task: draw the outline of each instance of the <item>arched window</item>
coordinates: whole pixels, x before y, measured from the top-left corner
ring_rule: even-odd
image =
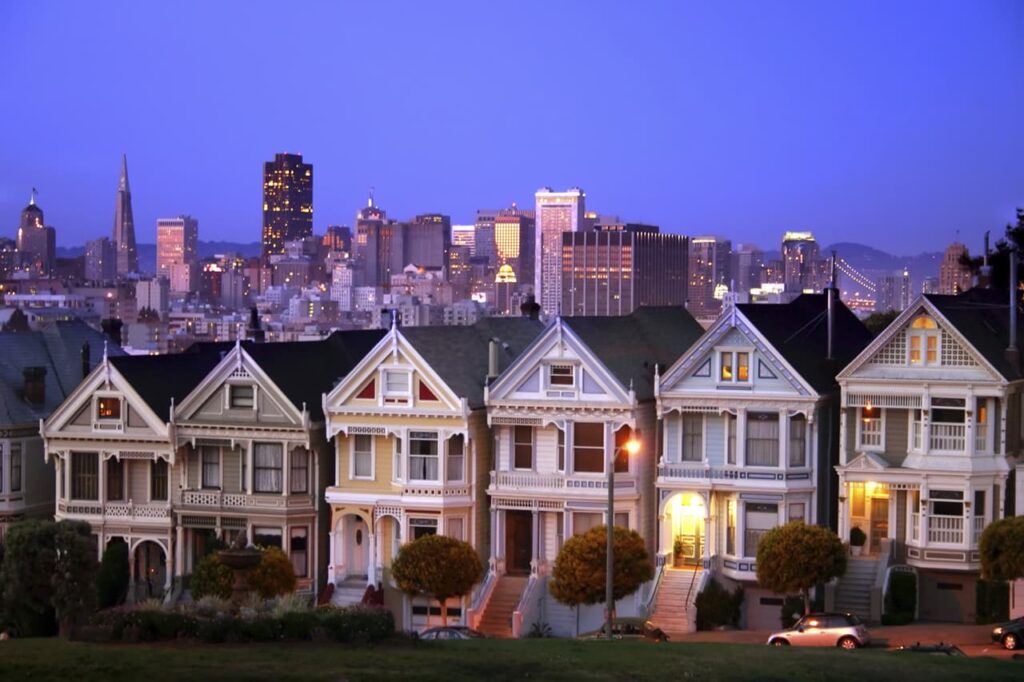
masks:
[[[908,341],[909,361],[911,365],[939,365],[939,337],[938,326],[934,318],[926,314],[920,314],[912,320],[908,334]]]

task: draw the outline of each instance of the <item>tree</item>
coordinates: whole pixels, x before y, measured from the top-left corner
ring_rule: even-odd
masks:
[[[870,315],[864,320],[864,324],[873,335],[877,337],[886,327],[894,321],[899,314],[897,310],[890,310],[885,312],[875,312]]]
[[[992,269],[992,282],[994,286],[1008,291],[1009,277],[1009,254],[1011,243],[1017,247],[1019,257],[1024,256],[1024,209],[1018,208],[1016,212],[1016,225],[1007,224],[1005,234],[1006,236],[997,240],[992,251],[989,255],[989,264]],[[969,265],[975,273],[979,272],[983,262],[983,257],[967,258],[965,264]],[[1018,272],[1018,289],[1024,278],[1024,267],[1019,267]]]
[[[98,566],[96,559],[96,545],[89,523],[78,521],[62,521],[57,523],[54,535],[55,562],[51,580],[52,591],[51,600],[59,626],[61,637],[69,637],[74,627],[86,616],[96,609],[96,578]]]
[[[27,315],[20,309],[16,308],[12,313],[7,322],[0,329],[5,332],[26,332],[30,331],[30,327]]]
[[[250,573],[248,577],[249,586],[263,598],[268,599],[293,592],[296,584],[296,577],[290,560],[280,548],[274,547],[261,548],[262,554],[261,561]]]
[[[979,548],[983,577],[988,580],[1009,581],[1024,578],[1024,516],[1016,516],[1002,519],[989,524],[983,532],[979,544]]]
[[[205,596],[214,596],[224,599],[230,599],[232,592],[232,586],[234,581],[232,571],[220,561],[215,553],[211,553],[199,561],[194,568],[191,576],[189,585],[192,598],[196,601]]]
[[[392,565],[392,574],[402,592],[412,595],[428,595],[438,600],[441,610],[443,624],[447,625],[447,612],[446,603],[449,598],[465,596],[483,576],[483,566],[474,548],[468,543],[443,535],[426,535],[402,546]]]
[[[607,556],[607,531],[605,526],[598,526],[583,534],[574,536],[565,542],[556,559],[550,589],[555,599],[570,606],[601,603],[606,596]],[[634,592],[645,582],[653,578],[654,570],[643,539],[637,532],[615,526],[613,536],[614,561],[613,570],[613,599],[618,600]]]
[[[56,525],[51,521],[29,520],[12,524],[5,537],[5,554],[3,563],[0,567],[0,589],[3,593],[5,626],[14,628],[21,637],[53,635],[55,629],[55,617],[51,601],[52,587],[50,578],[54,573],[56,558],[54,539]]]
[[[797,521],[771,529],[763,536],[758,546],[756,568],[758,583],[763,587],[779,594],[801,593],[804,599],[805,613],[810,611],[809,590],[816,585],[841,576],[845,573],[847,564],[846,548],[836,534],[831,530]]]
[[[127,543],[118,539],[108,543],[103,555],[96,582],[97,592],[97,599],[99,608],[108,608],[122,603],[126,595],[129,582],[129,570],[128,547]]]

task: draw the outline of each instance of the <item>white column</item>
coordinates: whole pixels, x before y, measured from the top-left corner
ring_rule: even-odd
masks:
[[[334,584],[336,580],[336,571],[335,567],[336,555],[336,531],[333,526],[328,534],[329,548],[329,558],[327,578],[328,583]]]
[[[376,569],[377,567],[377,558],[376,533],[367,533],[368,551],[368,559],[367,574],[368,584],[376,585],[377,581]]]
[[[253,492],[253,486],[252,482],[254,478],[253,459],[253,451],[254,447],[251,442],[245,451],[246,465],[245,469],[246,479],[244,483],[244,487],[246,494],[251,495]]]
[[[536,508],[532,510],[532,536],[531,559],[534,566],[539,565],[541,558],[539,555],[539,549],[540,545],[539,540],[540,528],[539,519],[540,513]]]
[[[847,444],[847,418],[848,408],[842,404],[839,413],[839,464],[844,467],[848,461]],[[812,452],[817,452],[817,438],[812,442],[816,445],[812,448]],[[811,458],[812,467],[816,467],[816,458]]]
[[[65,499],[69,501],[72,497],[71,480],[71,470],[72,468],[71,463],[72,453],[68,450],[65,455],[64,472],[64,478],[65,484],[64,488],[65,492]]]
[[[849,492],[844,475],[840,473],[838,481],[838,492],[839,496],[838,503],[838,532],[839,538],[845,542],[849,539],[849,500],[848,498]],[[809,521],[813,523],[817,521],[814,509],[806,509],[805,514]]]
[[[493,567],[498,558],[498,545],[497,538],[498,520],[497,522],[498,513],[497,509],[493,507],[490,510],[490,527],[491,531],[490,536],[490,553],[489,558],[493,569]]]
[[[185,531],[184,527],[179,525],[176,529],[176,540],[174,548],[174,567],[173,571],[174,577],[180,577],[185,574],[184,567],[184,539]]]
[[[106,472],[107,462],[103,457],[103,453],[102,452],[98,454],[99,459],[97,475],[98,489],[98,500],[102,507],[106,499]],[[127,473],[127,465],[123,468]]]
[[[779,444],[778,448],[779,454],[779,459],[778,466],[783,469],[788,468],[789,445],[788,441],[789,427],[789,418],[787,409],[781,409],[779,412]]]
[[[747,415],[744,407],[737,408],[736,441],[736,466],[746,466],[746,445]]]
[[[290,486],[290,462],[291,452],[287,443],[282,443],[282,495],[287,497]]]

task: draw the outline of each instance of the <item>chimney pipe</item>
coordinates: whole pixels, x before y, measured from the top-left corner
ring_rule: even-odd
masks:
[[[47,372],[46,367],[34,366],[23,368],[23,374],[24,380],[23,397],[29,404],[36,406],[42,406],[45,401],[45,377]]]
[[[836,252],[833,250],[831,260],[831,281],[826,290],[827,298],[827,360],[833,360],[834,318],[835,317],[833,299],[833,293],[835,289],[836,263]]]
[[[81,349],[81,363],[82,377],[83,379],[90,373],[90,346],[88,342],[84,342]]]
[[[498,373],[498,350],[499,340],[493,337],[489,340],[488,355],[488,370],[487,379],[491,380],[497,377]]]
[[[991,288],[991,267],[988,262],[989,254],[989,236],[990,232],[986,231],[984,235],[984,242],[983,263],[979,271],[978,286],[984,288]]]
[[[1016,298],[1018,271],[1018,257],[1016,245],[1011,243],[1009,256],[1010,260],[1009,305],[1009,344],[1005,352],[1005,358],[1016,370],[1020,371],[1020,354],[1017,345],[1017,319],[1018,315]]]

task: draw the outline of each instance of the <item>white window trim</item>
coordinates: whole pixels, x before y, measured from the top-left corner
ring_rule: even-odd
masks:
[[[873,408],[879,410],[880,414],[881,441],[880,445],[864,445],[862,438],[863,430],[862,407],[857,407],[856,420],[856,427],[855,448],[860,451],[873,452],[880,453],[885,452],[886,444],[886,423],[888,410],[884,408]],[[908,429],[908,439],[912,440],[912,435]],[[913,421],[911,415],[911,422]]]
[[[419,520],[429,520],[435,522],[435,534],[442,535],[442,528],[445,528],[442,522],[443,518],[439,515],[426,515],[416,514],[418,515],[407,516],[405,523],[406,529],[405,538],[405,542],[411,542],[414,540],[413,533],[413,526],[412,522],[414,519]]]
[[[941,329],[907,328],[906,335],[906,364],[911,367],[937,367],[941,366],[941,352],[942,338]],[[915,337],[921,338],[921,345],[920,349],[921,357],[921,362],[915,364],[911,360],[911,339]],[[927,338],[933,335],[936,339],[936,357],[934,362],[929,363],[927,359]]]
[[[450,433],[444,441],[444,484],[462,484],[466,482],[467,478],[467,469],[469,458],[468,454],[469,448],[469,440],[466,434],[458,433]],[[462,435],[463,450],[462,457],[462,474],[459,479],[452,480],[448,480],[449,448],[452,438]]]
[[[349,439],[350,443],[349,448],[349,480],[375,480],[376,476],[376,437],[368,434],[353,434]],[[370,476],[355,476],[355,457],[356,451],[355,446],[357,437],[364,435],[370,439],[370,456],[371,464],[370,468],[371,472]]]
[[[201,445],[199,453],[199,489],[204,490],[218,490],[223,491],[224,487],[224,455],[223,448],[219,446],[209,446]],[[206,448],[216,448],[218,452],[218,457],[219,477],[218,486],[206,488],[204,479],[205,461],[205,454]],[[245,481],[242,481],[243,487],[245,489]],[[245,472],[250,476],[253,472]]]
[[[406,459],[407,455],[407,445],[406,440],[407,432],[403,430],[401,433],[394,435],[390,454],[392,461],[391,479],[393,483],[404,483],[406,479],[403,475],[395,475],[398,474],[403,474],[407,471],[408,463]],[[396,462],[400,465],[395,467]],[[397,448],[399,452],[394,452]]]
[[[517,467],[515,463],[516,457],[516,432],[517,426],[512,426],[511,431],[509,461],[509,470],[514,472],[518,471],[523,472],[537,471],[537,426],[526,426],[531,431],[531,466],[526,468]],[[556,435],[556,459],[557,457],[557,433]]]
[[[679,464],[695,464],[702,463],[706,464],[708,460],[707,449],[707,444],[708,422],[707,415],[703,413],[689,413],[687,414],[679,413]],[[686,433],[684,428],[685,416],[697,417],[701,419],[701,451],[699,460],[690,460],[684,459],[685,449]],[[728,434],[726,430],[726,438],[728,438]]]
[[[239,380],[225,382],[225,409],[236,412],[250,411],[255,412],[258,404],[258,393],[259,389],[258,385],[254,382]],[[253,404],[250,408],[232,406],[231,401],[231,388],[234,386],[250,386],[253,390]]]
[[[380,387],[378,394],[378,400],[380,405],[411,404],[413,398],[414,368],[406,365],[390,365],[380,368],[378,379]],[[404,374],[407,378],[407,390],[403,392],[388,390],[387,379],[389,373]]]
[[[715,349],[716,356],[715,367],[717,372],[715,376],[716,384],[751,386],[754,382],[754,375],[752,371],[754,356],[754,347],[719,347]],[[722,379],[723,357],[723,353],[732,353],[732,379]],[[747,380],[742,380],[738,378],[738,353],[745,353],[747,356]]]
[[[107,431],[112,429],[106,428],[96,428],[101,425],[107,426],[116,425],[118,430],[123,430],[127,424],[127,415],[128,405],[124,396],[117,392],[103,391],[99,391],[93,394],[91,408],[91,423],[94,431]],[[110,398],[117,399],[120,403],[120,407],[119,418],[115,419],[111,418],[100,418],[98,413],[99,409],[99,400]]]
[[[419,433],[432,433],[437,444],[437,461],[438,477],[434,479],[411,479],[411,443],[412,437],[408,434],[412,431],[406,433],[406,438],[403,446],[404,472],[406,476],[406,481],[420,485],[437,485],[441,486],[445,485],[447,448],[443,441],[443,431],[426,429],[415,431]],[[417,440],[426,440],[418,437]]]
[[[580,384],[582,379],[580,364],[570,361],[555,362],[553,361],[544,363],[543,379],[545,390],[564,391],[571,391],[578,392],[581,388]],[[572,371],[572,377],[573,381],[572,385],[558,384],[551,383],[551,371],[554,366],[563,367],[570,367]]]

